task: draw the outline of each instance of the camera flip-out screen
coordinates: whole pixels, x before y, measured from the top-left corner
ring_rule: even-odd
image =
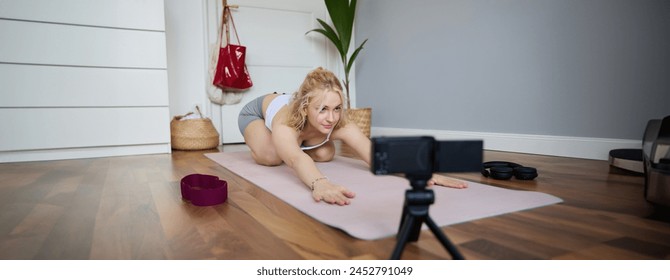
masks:
[[[427,136],[417,137],[378,137],[372,138],[372,158],[371,171],[375,174],[403,173],[408,174],[431,174],[435,172],[480,172],[482,167],[483,151],[483,140],[436,141],[433,137]]]

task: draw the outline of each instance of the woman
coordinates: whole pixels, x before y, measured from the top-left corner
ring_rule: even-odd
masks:
[[[360,158],[370,165],[371,142],[355,124],[347,121],[346,112],[343,108],[344,99],[341,85],[337,77],[331,72],[319,67],[308,74],[297,92],[292,95],[269,94],[258,98],[248,103],[240,112],[238,123],[240,129],[256,163],[268,166],[274,166],[285,163],[294,170],[298,177],[311,191],[315,201],[324,201],[331,204],[345,205],[349,204],[355,193],[329,179],[320,172],[315,163],[329,161],[335,157],[336,149],[332,140],[340,140],[352,147]],[[429,183],[457,188],[466,188],[466,183],[435,174]]]

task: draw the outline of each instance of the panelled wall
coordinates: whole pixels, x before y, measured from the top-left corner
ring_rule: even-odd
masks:
[[[164,0],[100,0],[96,1],[74,0],[0,0],[0,101],[0,162],[7,162],[155,153],[168,153],[170,149],[169,114],[164,11]]]

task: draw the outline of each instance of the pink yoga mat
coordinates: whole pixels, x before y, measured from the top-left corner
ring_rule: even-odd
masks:
[[[338,228],[359,239],[370,240],[383,238],[395,235],[398,231],[406,190],[410,188],[409,183],[404,177],[390,175],[378,176],[371,173],[364,161],[343,157],[336,157],[333,161],[325,163],[317,163],[318,168],[332,181],[347,187],[357,194],[349,206],[340,206],[314,201],[308,188],[295,175],[292,169],[285,165],[270,167],[258,165],[253,161],[249,152],[223,152],[206,154],[208,158],[293,206],[302,212],[327,225]],[[435,192],[435,202],[430,208],[430,215],[439,226],[444,226],[563,202],[560,198],[539,192],[510,190],[468,181],[469,187],[465,189],[455,189],[437,186],[432,188]],[[232,195],[229,199],[234,200]]]

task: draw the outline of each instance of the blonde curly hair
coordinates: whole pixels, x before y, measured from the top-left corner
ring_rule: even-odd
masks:
[[[328,91],[339,93],[343,105],[346,102],[341,85],[335,74],[321,67],[319,67],[307,74],[307,75],[297,92],[293,93],[288,110],[289,114],[286,123],[288,126],[293,128],[297,131],[302,131],[307,123],[307,113],[308,105],[317,97]],[[347,110],[343,107],[341,113],[340,119],[333,129],[337,129],[347,124]]]

